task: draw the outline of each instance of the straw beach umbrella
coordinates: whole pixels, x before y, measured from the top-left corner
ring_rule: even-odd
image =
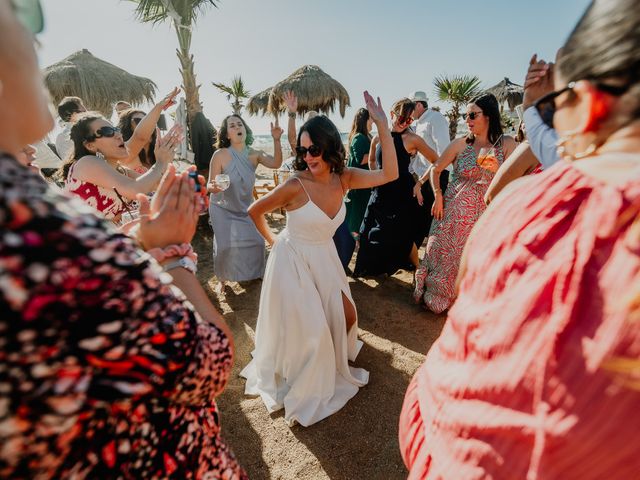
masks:
[[[269,98],[270,92],[271,94],[272,87],[270,87],[249,98],[246,107],[248,112],[252,115],[256,115],[260,113],[264,116],[265,113],[267,113]]]
[[[269,97],[268,111],[272,113],[280,112],[285,109],[283,98],[284,92],[291,90],[296,94],[298,101],[298,113],[302,115],[311,110],[327,113],[334,112],[336,102],[338,102],[340,114],[344,117],[346,108],[350,103],[350,98],[345,88],[338,82],[315,65],[306,65],[294,71],[291,75],[274,86]]]
[[[88,50],[83,49],[46,68],[44,72],[45,83],[56,105],[64,96],[77,96],[81,98],[88,109],[99,111],[109,118],[112,113],[112,108],[115,101],[123,100],[135,105],[147,101],[152,102],[156,91],[156,84],[150,79],[133,75],[114,65],[95,57]]]
[[[502,106],[505,101],[508,105],[511,112],[514,110],[516,106],[522,103],[524,91],[523,87],[510,81],[506,76],[502,81],[485,91],[491,93],[495,96],[501,106]]]

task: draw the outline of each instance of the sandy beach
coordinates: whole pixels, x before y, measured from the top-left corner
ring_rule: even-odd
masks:
[[[223,435],[252,479],[406,479],[406,471],[399,452],[397,436],[398,419],[405,391],[412,376],[424,359],[425,354],[442,329],[445,317],[431,314],[411,302],[411,273],[403,272],[390,277],[383,276],[366,279],[350,279],[350,287],[358,310],[359,336],[365,344],[354,365],[370,371],[370,382],[338,413],[310,427],[287,427],[281,411],[269,416],[261,399],[244,396],[245,381],[237,375],[249,361],[253,346],[261,281],[232,284],[220,292],[212,268],[212,237],[210,227],[205,223],[200,227],[193,244],[199,255],[199,279],[233,331],[236,349],[233,373],[225,391],[218,401],[222,417]],[[284,227],[284,217],[279,214],[268,215],[272,229],[279,230]],[[272,174],[261,169],[258,176],[263,180]]]

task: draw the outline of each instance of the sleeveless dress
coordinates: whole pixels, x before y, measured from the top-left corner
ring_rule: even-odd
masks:
[[[400,269],[412,269],[409,256],[418,232],[418,226],[416,220],[420,214],[419,205],[413,195],[414,180],[408,169],[411,157],[404,147],[402,139],[403,132],[392,132],[398,162],[399,178],[373,189],[365,214],[360,235],[360,248],[357,256],[354,274],[358,276],[377,275],[385,273],[391,275]],[[382,153],[379,145],[376,150],[376,161],[378,168],[382,168]]]
[[[468,241],[466,270],[458,298],[450,310],[443,330],[408,388],[400,418],[400,448],[412,480],[449,478],[472,479],[639,479],[640,386],[637,375],[640,353],[640,170],[637,166],[624,185],[611,185],[586,174],[570,163],[560,162],[542,173],[528,177],[518,188],[502,192],[499,208],[490,208]]]
[[[209,210],[214,237],[213,242],[213,251],[214,273],[220,281],[247,281],[263,277],[266,261],[266,254],[265,243],[247,212],[248,208],[253,201],[253,190],[255,182],[255,167],[248,157],[248,149],[241,152],[229,148],[232,158],[231,162],[221,172],[230,176],[230,186],[223,192],[211,195],[211,201]],[[213,203],[222,199],[226,201],[224,205]]]
[[[458,155],[453,166],[453,172],[444,195],[444,211],[442,220],[433,219],[424,257],[416,274],[416,288],[414,292],[415,299],[424,301],[425,306],[435,313],[440,313],[449,308],[455,297],[455,283],[464,246],[475,223],[486,208],[484,196],[495,174],[477,165],[477,155],[472,145],[468,145]],[[497,159],[500,165],[504,162],[504,153],[501,145],[496,145],[495,150]]]
[[[362,345],[357,339],[357,320],[347,335],[342,294],[353,304],[348,282],[332,240],[333,234],[346,217],[344,202],[335,217],[331,218],[316,205],[310,198],[305,205],[287,213],[287,226],[278,236],[269,256],[261,292],[253,358],[240,374],[247,379],[245,393],[249,395],[260,395],[270,413],[285,408],[284,418],[290,426],[297,422],[304,426],[309,426],[335,413],[367,383],[369,375],[364,369],[350,367],[347,361],[354,361]]]
[[[86,203],[98,211],[108,220],[114,221],[120,217],[127,209],[130,205],[125,205],[117,195],[113,189],[108,189],[89,182],[77,179],[74,175],[74,168],[77,163],[73,163],[69,169],[63,189],[71,194],[79,197]]]

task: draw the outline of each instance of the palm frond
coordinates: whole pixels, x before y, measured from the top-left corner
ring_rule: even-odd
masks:
[[[448,76],[444,75],[440,75],[434,80],[435,92],[439,99],[443,101],[448,101],[454,103],[463,103],[467,102],[481,91],[480,86],[480,80],[477,76],[467,75]]]
[[[190,25],[196,21],[199,14],[205,11],[208,7],[213,6],[217,8],[217,2],[220,0],[128,0],[136,4],[135,11],[135,15],[138,20],[142,22],[155,24],[164,22],[172,17],[172,12],[175,12],[180,18],[181,25]]]

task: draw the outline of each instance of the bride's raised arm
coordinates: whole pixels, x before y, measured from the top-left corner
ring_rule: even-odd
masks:
[[[362,169],[352,168],[346,168],[343,174],[345,177],[342,182],[347,188],[352,189],[370,188],[384,184],[397,179],[399,175],[395,148],[384,110],[378,96],[377,103],[374,99],[366,90],[364,96],[367,109],[372,120],[376,124],[380,146],[382,150],[382,168],[378,170],[370,171]]]

